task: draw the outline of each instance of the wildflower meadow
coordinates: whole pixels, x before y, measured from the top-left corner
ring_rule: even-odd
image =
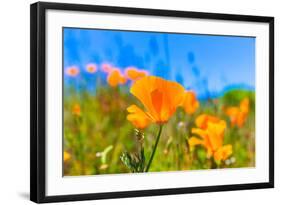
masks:
[[[64,115],[64,135],[63,172],[66,176],[173,171],[179,171],[255,167],[255,126],[254,45],[253,39],[245,37],[234,37],[182,34],[171,34],[121,31],[91,30],[67,28],[64,31],[64,63],[63,67],[64,89],[63,109]],[[245,59],[251,59],[248,63]]]

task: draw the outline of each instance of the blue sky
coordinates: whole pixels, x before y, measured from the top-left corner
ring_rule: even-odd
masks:
[[[186,87],[195,90],[201,99],[209,95],[216,95],[221,93],[230,87],[236,87],[248,89],[255,89],[255,38],[249,37],[224,36],[189,34],[180,34],[149,32],[136,32],[105,30],[66,28],[64,30],[64,67],[75,65],[82,69],[87,63],[99,63],[108,62],[122,69],[128,66],[134,66],[148,70],[150,74],[160,76],[167,79],[177,81]]]

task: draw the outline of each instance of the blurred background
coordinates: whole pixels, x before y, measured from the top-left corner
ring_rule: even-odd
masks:
[[[201,114],[207,114],[216,116],[226,121],[228,125],[224,137],[224,144],[232,144],[233,152],[220,168],[241,167],[254,166],[255,162],[255,70],[255,38],[249,37],[162,33],[152,32],[139,32],[87,29],[71,28],[64,28],[64,151],[64,175],[84,175],[118,173],[131,172],[119,159],[123,152],[133,153],[138,150],[134,127],[126,118],[127,114],[127,107],[138,102],[136,98],[128,92],[133,82],[132,80],[112,86],[109,82],[110,69],[117,69],[121,76],[126,75],[126,69],[131,68],[144,72],[148,75],[157,76],[167,80],[175,81],[182,85],[185,89],[194,91],[200,106],[194,113],[187,114],[180,108],[164,128],[151,170],[152,171],[164,171],[208,169],[212,167],[204,148],[198,147],[191,154],[187,140],[191,137],[191,128],[196,127],[195,120]],[[232,117],[225,112],[225,107],[239,107],[244,98],[249,100],[249,112],[242,126],[232,126]],[[157,127],[153,125],[144,130],[144,152],[147,159],[150,155],[155,139]]]
[[[251,37],[225,36],[181,34],[162,33],[152,32],[137,32],[87,29],[71,28],[64,28],[64,68],[75,65],[85,72],[85,66],[89,63],[95,63],[99,65],[103,63],[109,63],[123,70],[129,66],[134,66],[149,71],[150,74],[176,81],[196,92],[199,99],[205,99],[209,97],[215,97],[232,88],[241,88],[249,90],[254,90],[255,86],[255,38]]]

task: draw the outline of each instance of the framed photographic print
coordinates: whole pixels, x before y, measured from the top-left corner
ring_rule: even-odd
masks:
[[[274,18],[270,17],[132,8],[40,2],[31,5],[31,154],[30,199],[35,202],[50,202],[175,194],[265,188],[274,188]]]

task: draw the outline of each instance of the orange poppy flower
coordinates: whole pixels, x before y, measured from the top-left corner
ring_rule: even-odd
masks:
[[[232,153],[233,152],[232,149],[232,145],[225,145],[221,147],[214,153],[214,159],[217,161],[221,161],[221,160],[225,161]]]
[[[108,74],[107,79],[108,84],[112,87],[116,87],[117,85],[121,84],[121,85],[126,83],[127,81],[127,79],[122,75],[120,70],[116,68],[115,68]]]
[[[151,122],[150,118],[148,116],[145,112],[135,105],[132,105],[128,107],[127,110],[129,113],[127,116],[127,120],[131,122],[134,126],[140,129],[143,129],[148,126]]]
[[[186,113],[191,115],[192,114],[197,110],[200,104],[198,100],[196,98],[196,94],[192,91],[186,91],[185,94],[184,100],[182,105]]]
[[[97,72],[97,65],[95,64],[88,64],[86,67],[86,71],[89,73],[93,73]]]
[[[71,157],[71,156],[68,152],[64,151],[63,158],[64,156],[64,162],[68,161]]]
[[[133,113],[136,119],[137,114],[139,119],[143,118],[144,114],[147,116],[150,121],[155,123],[162,124],[166,123],[169,119],[174,113],[176,111],[177,107],[181,105],[184,97],[184,88],[178,83],[162,79],[163,78],[152,76],[146,76],[138,80],[131,87],[130,91],[144,106],[146,111],[139,112],[142,110],[135,105],[134,106],[135,109]],[[129,121],[134,122],[129,116]]]
[[[210,122],[217,123],[221,120],[219,118],[214,116],[205,114],[202,114],[198,116],[195,121],[196,126],[202,129],[206,129],[207,127],[207,123]]]
[[[70,66],[72,67],[68,67],[66,70],[66,74],[72,77],[74,77],[78,75],[80,71],[79,71],[78,67],[74,66]]]
[[[249,111],[249,100],[248,98],[244,98],[240,103],[240,105],[239,107],[231,106],[233,107],[228,107],[225,111],[226,115],[228,115],[230,119],[232,127],[236,125],[241,128],[244,124],[247,118]]]
[[[147,71],[135,68],[136,67],[129,67],[125,69],[125,74],[127,77],[128,78],[133,81],[137,80],[143,77],[147,76],[148,72],[147,74]]]
[[[192,148],[197,145],[200,145],[204,147],[207,151],[207,155],[209,158],[213,156],[218,161],[227,159],[232,153],[232,146],[230,145],[223,146],[224,132],[226,128],[226,123],[225,121],[213,116],[203,114],[198,117],[197,116],[196,122],[195,122],[198,127],[199,128],[193,128],[191,132],[196,135],[200,137],[200,138],[193,136],[188,140],[190,147]]]
[[[79,104],[75,104],[72,108],[72,111],[73,115],[80,116],[81,114],[81,109]]]
[[[249,109],[249,105],[250,101],[249,103],[249,98],[244,98],[240,103],[240,108],[241,112],[247,113],[248,115]]]

